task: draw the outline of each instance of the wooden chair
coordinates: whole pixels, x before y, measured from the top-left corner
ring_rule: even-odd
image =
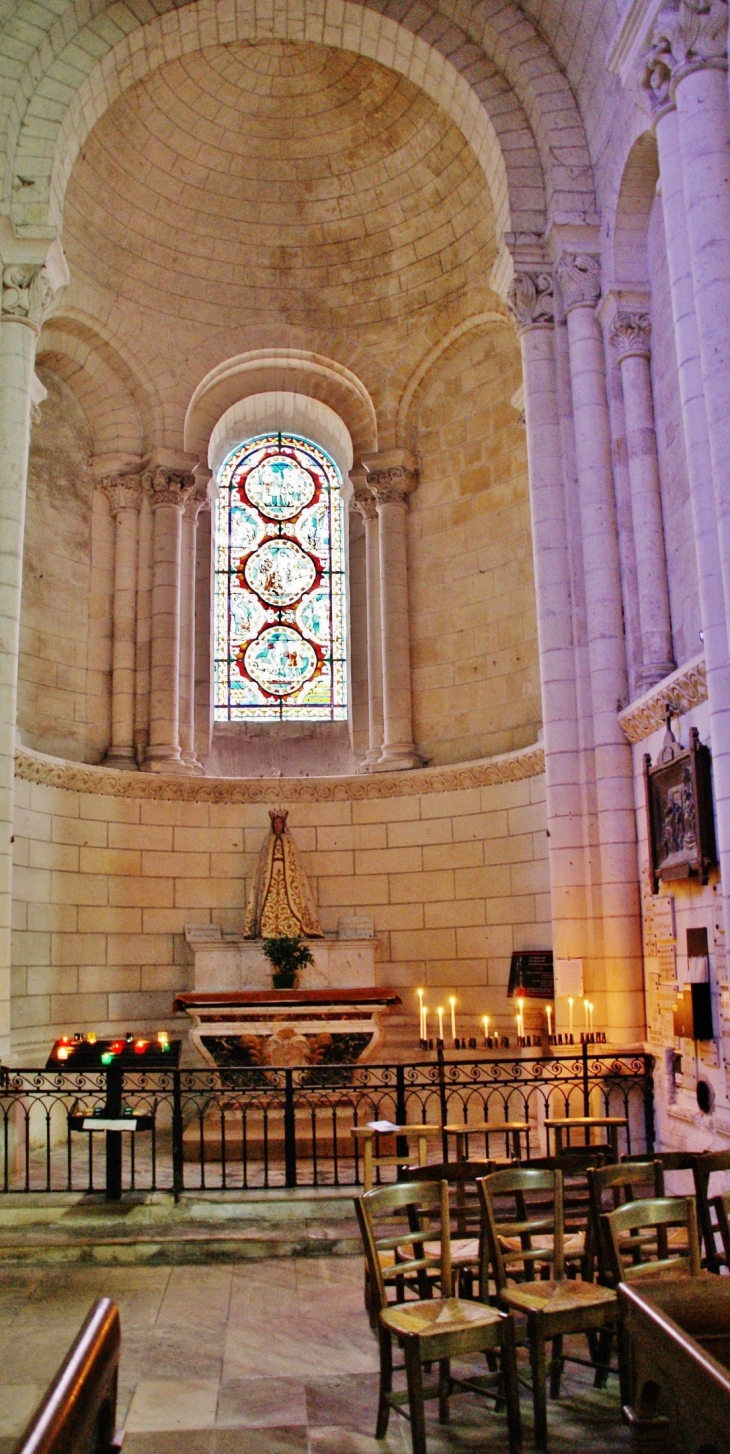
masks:
[[[550,1397],[558,1398],[564,1358],[563,1335],[580,1332],[592,1335],[614,1326],[616,1315],[616,1296],[613,1290],[565,1276],[563,1204],[563,1178],[562,1171],[529,1167],[515,1167],[493,1173],[479,1181],[485,1231],[480,1278],[480,1294],[485,1301],[489,1294],[489,1271],[491,1266],[498,1304],[524,1316],[531,1357],[536,1448],[547,1448],[546,1377],[550,1373]],[[548,1371],[545,1351],[548,1340],[552,1343],[552,1355]],[[589,1360],[570,1359],[597,1368],[594,1357]],[[549,1280],[543,1274],[552,1271]]]
[[[725,1245],[716,1211],[716,1203],[720,1198],[710,1198],[710,1179],[715,1173],[730,1172],[730,1151],[719,1151],[699,1154],[694,1157],[693,1171],[695,1186],[699,1227],[705,1251],[705,1265],[712,1272],[719,1273],[721,1266],[730,1266],[727,1249]],[[721,1240],[721,1248],[717,1244],[718,1234]]]
[[[456,1290],[460,1296],[472,1297],[479,1272],[481,1221],[481,1207],[476,1180],[495,1169],[495,1163],[490,1161],[458,1161],[408,1168],[406,1174],[407,1180],[426,1181],[447,1181],[450,1189],[450,1215],[451,1261]],[[424,1243],[424,1249],[430,1257],[439,1258],[439,1246],[437,1242]]]
[[[567,1276],[579,1274],[587,1281],[592,1281],[595,1255],[594,1234],[590,1211],[590,1198],[588,1182],[588,1170],[614,1163],[611,1145],[604,1143],[599,1145],[568,1147],[560,1155],[535,1159],[529,1164],[540,1169],[561,1171],[563,1179],[564,1256]]]
[[[722,1260],[730,1267],[730,1191],[721,1195],[710,1200],[709,1207],[716,1220],[716,1227],[721,1239],[723,1249]]]
[[[438,1397],[440,1422],[448,1422],[448,1400],[453,1388],[459,1385],[505,1399],[511,1454],[520,1454],[521,1432],[513,1318],[479,1302],[452,1298],[449,1190],[447,1181],[435,1182],[406,1182],[364,1193],[355,1202],[370,1279],[379,1303],[377,1327],[380,1356],[380,1387],[375,1439],[385,1438],[391,1408],[410,1418],[413,1454],[426,1454],[424,1399]],[[434,1261],[425,1251],[427,1242],[439,1242],[438,1277],[442,1296],[388,1305],[387,1284],[396,1276],[430,1271]],[[451,1378],[450,1359],[481,1352],[501,1357],[501,1371],[461,1381]],[[393,1339],[403,1350],[408,1392],[393,1391]],[[424,1389],[422,1367],[439,1363],[438,1386]],[[383,1254],[396,1253],[400,1258],[404,1244],[411,1252],[411,1260],[384,1267]]]
[[[588,1170],[588,1179],[593,1245],[595,1249],[599,1282],[608,1286],[613,1285],[613,1272],[606,1230],[602,1220],[604,1213],[615,1209],[621,1204],[644,1198],[655,1198],[663,1194],[663,1177],[662,1170],[658,1163],[648,1160],[643,1162],[613,1164]],[[613,1205],[607,1206],[607,1200]]]
[[[602,1215],[610,1261],[610,1272],[615,1285],[668,1275],[699,1275],[701,1270],[698,1228],[694,1197],[655,1197],[630,1202]],[[669,1249],[666,1231],[675,1227],[686,1227],[687,1247]],[[654,1235],[650,1237],[643,1235],[649,1228]]]
[[[123,1434],[115,1433],[118,1372],[121,1336],[118,1309],[109,1298],[101,1298],[94,1304],[67,1355],[16,1447],[18,1454],[109,1454],[121,1449]]]

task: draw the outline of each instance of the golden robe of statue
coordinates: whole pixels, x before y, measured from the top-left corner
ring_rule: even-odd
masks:
[[[244,938],[288,936],[324,937],[306,876],[300,864],[296,847],[287,826],[288,810],[270,809],[271,832],[263,843],[244,922]]]

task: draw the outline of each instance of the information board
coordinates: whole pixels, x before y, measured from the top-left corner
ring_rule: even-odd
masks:
[[[554,999],[553,954],[552,950],[516,952],[512,953],[508,991],[509,997],[522,994],[525,998]]]

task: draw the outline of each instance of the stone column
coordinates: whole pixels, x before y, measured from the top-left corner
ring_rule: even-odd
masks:
[[[183,762],[191,773],[201,775],[204,771],[195,753],[195,640],[196,606],[197,525],[200,512],[209,505],[206,489],[198,485],[186,497],[182,517],[181,564],[180,643],[180,745]]]
[[[34,400],[36,343],[43,317],[54,297],[54,292],[69,280],[61,254],[55,268],[40,261],[15,261],[13,254],[20,240],[0,236],[3,258],[0,309],[0,1057],[7,1061],[10,1045],[10,997],[13,804],[17,706],[17,686],[26,492],[32,404]]]
[[[420,766],[422,762],[413,741],[410,657],[406,516],[409,496],[418,484],[416,458],[402,450],[389,450],[362,459],[368,483],[376,504],[379,532],[380,595],[384,735],[382,753],[373,771],[401,770]]]
[[[646,690],[674,670],[667,570],[650,367],[650,318],[647,312],[619,308],[609,329],[609,339],[619,358],[622,383],[638,594],[641,641],[641,687]]]
[[[661,48],[648,54],[643,74],[644,92],[653,115],[659,156],[662,204],[684,437],[697,564],[698,588],[708,693],[718,844],[727,923],[730,904],[730,655],[724,599],[713,476],[697,322],[676,107],[669,96],[671,69]]]
[[[379,523],[375,500],[365,481],[365,471],[354,471],[350,474],[353,485],[353,508],[357,510],[364,522],[366,591],[369,745],[365,763],[366,768],[371,768],[380,760],[383,744],[383,727],[382,642],[380,600]]]
[[[611,464],[611,445],[602,332],[596,311],[600,288],[600,265],[592,255],[563,252],[556,269],[567,311],[570,364],[581,519],[600,861],[596,885],[600,892],[602,908],[590,989],[597,998],[598,1016],[616,1039],[644,1034],[643,977],[631,751],[618,722],[617,711],[626,698],[627,684],[616,517]]]
[[[188,771],[182,761],[179,742],[179,696],[182,515],[187,495],[194,486],[193,474],[158,467],[147,473],[154,519],[153,542],[153,577],[151,603],[150,728],[145,770],[168,773]]]
[[[111,513],[115,521],[112,676],[111,741],[105,760],[106,765],[133,770],[137,767],[134,740],[136,672],[136,621],[138,516],[142,492],[140,475],[125,474],[104,479],[101,487],[109,501]]]
[[[536,592],[545,760],[549,859],[554,953],[557,958],[588,958],[589,945],[586,927],[587,911],[579,730],[576,694],[571,575],[567,532],[560,417],[555,350],[553,278],[545,269],[515,273],[507,298],[517,324],[522,358],[533,552]]]
[[[151,492],[148,480],[143,485],[138,525],[138,562],[137,577],[135,707],[135,739],[136,761],[141,765],[146,757],[149,740],[150,658],[151,654],[151,602],[153,567],[153,535],[154,523],[151,505]]]

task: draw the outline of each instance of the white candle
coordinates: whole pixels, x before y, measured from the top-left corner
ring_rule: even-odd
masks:
[[[428,1009],[424,1004],[423,1011],[423,1030],[422,1037],[425,1042],[428,1038],[428,1031],[427,1027],[428,1023]]]
[[[520,1016],[518,1011],[516,1018],[516,1033],[519,1039],[521,1035],[521,1031]]]
[[[439,1023],[439,1037],[442,1041],[444,1037],[443,1032],[443,1007],[438,1007],[437,1011]]]
[[[423,998],[424,992],[422,988],[418,988],[416,992],[419,998],[419,1035],[422,1040],[424,1037],[424,1028],[423,1023],[424,1013]]]
[[[593,1016],[594,1008],[593,1002],[589,1002],[590,1032],[593,1033],[594,1027],[594,1020]]]
[[[524,997],[518,997],[519,1013],[519,1017],[520,1027],[519,1034],[524,1037]]]
[[[455,1008],[456,1000],[454,996],[450,996],[449,1001],[451,1012],[451,1024],[452,1038],[455,1042],[456,1036],[456,1029]]]
[[[546,1011],[548,1027],[548,1035],[551,1036],[552,1034],[552,1009],[550,1005],[546,1005]]]
[[[486,1041],[489,1037],[489,1016],[485,1015],[483,1018],[484,1035]]]
[[[585,997],[583,1001],[584,1007],[585,1032],[589,1030],[589,1003]]]
[[[573,997],[568,997],[569,1013],[569,1029],[571,1036],[573,1033],[573,1008],[574,1002]]]

